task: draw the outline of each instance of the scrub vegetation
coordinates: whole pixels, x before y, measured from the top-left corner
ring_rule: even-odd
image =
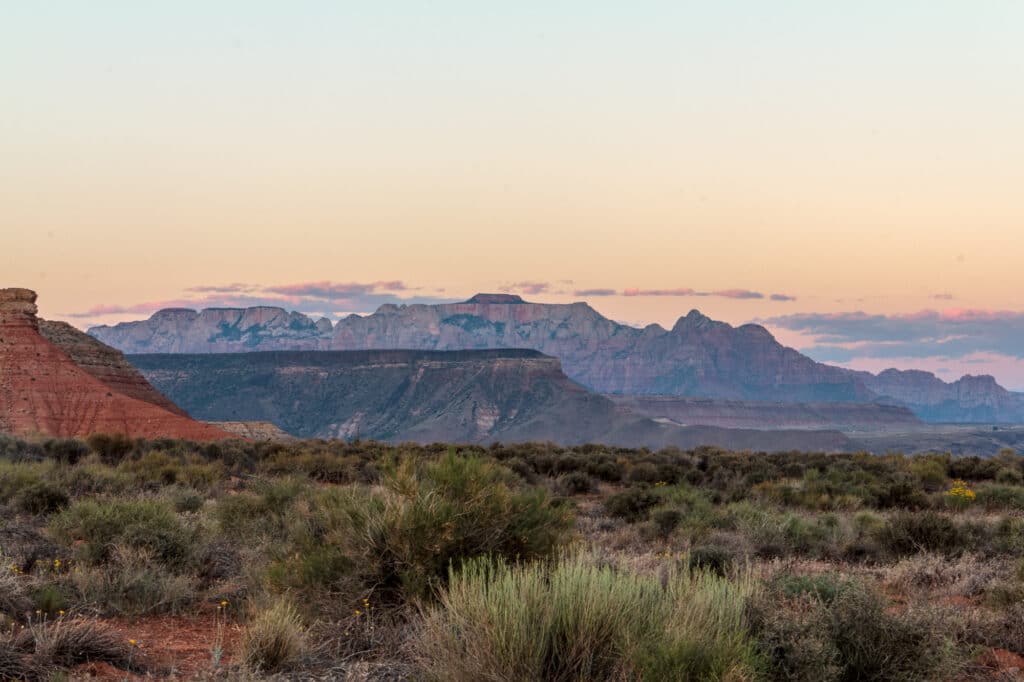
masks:
[[[895,455],[730,452],[714,449],[647,451],[591,445],[569,448],[537,443],[485,447],[307,441],[285,443],[150,441],[96,435],[86,441],[0,439],[0,679],[43,680],[93,665],[155,677],[246,679],[275,676],[395,680],[988,680],[1024,663],[1024,457],[1008,451],[990,459]]]

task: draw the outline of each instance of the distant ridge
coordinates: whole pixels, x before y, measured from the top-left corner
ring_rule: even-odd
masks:
[[[170,354],[129,356],[131,360],[154,385],[198,418],[220,423],[241,422],[270,422],[294,436],[304,437],[429,442],[547,441],[567,445],[595,442],[632,447],[647,447],[715,445],[733,449],[842,451],[853,447],[849,438],[835,431],[784,430],[767,431],[675,426],[631,414],[566,378],[557,359],[526,349],[450,351],[378,350],[309,352],[293,351],[223,354]]]
[[[513,294],[480,293],[461,303],[430,305],[381,305],[373,315],[350,315],[334,324],[325,319],[315,321],[302,314],[269,307],[256,308],[159,311],[147,320],[91,328],[89,334],[127,353],[198,353],[267,350],[330,350],[393,349],[448,350],[530,348],[560,359],[567,376],[595,391],[606,394],[702,397],[736,401],[815,403],[881,403],[908,407],[925,420],[975,423],[1024,422],[1024,396],[1006,391],[990,377],[967,377],[949,385],[928,372],[884,372],[878,376],[823,364],[779,343],[764,326],[750,324],[734,327],[692,310],[669,329],[653,324],[641,329],[611,321],[585,303],[559,304],[530,303]]]

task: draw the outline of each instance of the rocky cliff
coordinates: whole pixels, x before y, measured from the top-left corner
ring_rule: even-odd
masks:
[[[36,315],[36,294],[29,289],[0,289],[0,432],[26,436],[39,435],[66,437],[83,436],[96,432],[121,433],[134,437],[176,437],[197,440],[213,440],[230,437],[226,432],[190,419],[147,384],[137,371],[126,365],[120,353],[99,347],[98,342],[68,328],[40,321]],[[51,335],[69,350],[49,340],[43,333]],[[83,366],[76,365],[76,358],[84,362]]]
[[[732,326],[692,311],[667,330],[655,324],[641,329],[610,321],[585,303],[535,304],[507,294],[479,294],[463,303],[436,305],[384,305],[369,316],[352,315],[333,325],[275,308],[188,310],[165,310],[144,321],[92,328],[89,334],[128,353],[163,352],[242,352],[252,350],[310,349],[359,350],[386,349],[446,350],[519,348],[537,350],[560,359],[568,377],[605,394],[691,396],[743,401],[868,403],[881,401],[906,406],[925,419],[945,421],[1024,421],[1024,399],[991,381],[968,377],[952,385],[933,377],[925,382],[915,373],[887,372],[877,376],[822,364],[778,343],[766,329],[757,325]]]
[[[267,421],[296,436],[429,442],[550,441],[565,444],[592,442],[647,447],[713,445],[742,449],[773,450],[784,449],[843,450],[851,444],[845,436],[833,431],[760,431],[672,426],[631,414],[565,377],[558,360],[530,350],[438,351],[382,351],[278,352],[188,355],[174,354],[128,356],[150,382],[196,417],[216,422]]]

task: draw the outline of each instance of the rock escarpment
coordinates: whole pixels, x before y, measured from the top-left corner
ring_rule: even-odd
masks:
[[[150,382],[198,418],[213,421],[269,421],[295,436],[306,437],[432,442],[550,441],[567,445],[590,442],[637,447],[717,445],[730,448],[765,450],[798,449],[838,451],[851,445],[844,435],[830,431],[752,431],[666,425],[621,410],[605,397],[591,393],[564,375],[558,360],[530,350],[436,351],[380,351],[271,352],[240,354],[173,354],[128,356]]]
[[[85,436],[91,433],[120,433],[133,437],[176,437],[197,440],[213,440],[230,437],[226,432],[190,419],[148,385],[136,371],[124,365],[123,357],[114,350],[98,348],[94,340],[83,341],[81,333],[39,320],[36,315],[36,294],[30,289],[0,289],[0,432],[28,436],[39,435],[65,437]],[[43,335],[44,329],[71,351],[66,350]],[[85,366],[76,365],[75,357],[83,361]]]

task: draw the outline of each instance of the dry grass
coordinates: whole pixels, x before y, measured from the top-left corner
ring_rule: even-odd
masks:
[[[67,668],[86,662],[104,662],[123,669],[130,668],[132,651],[130,643],[124,640],[119,633],[94,620],[78,619],[59,619],[52,622],[34,625],[25,631],[31,635],[35,661],[41,666]]]
[[[291,602],[283,598],[278,600],[268,608],[258,613],[249,625],[242,642],[242,652],[245,666],[256,673],[272,673],[288,669],[296,664],[300,659],[306,646],[306,632],[298,612]]]

